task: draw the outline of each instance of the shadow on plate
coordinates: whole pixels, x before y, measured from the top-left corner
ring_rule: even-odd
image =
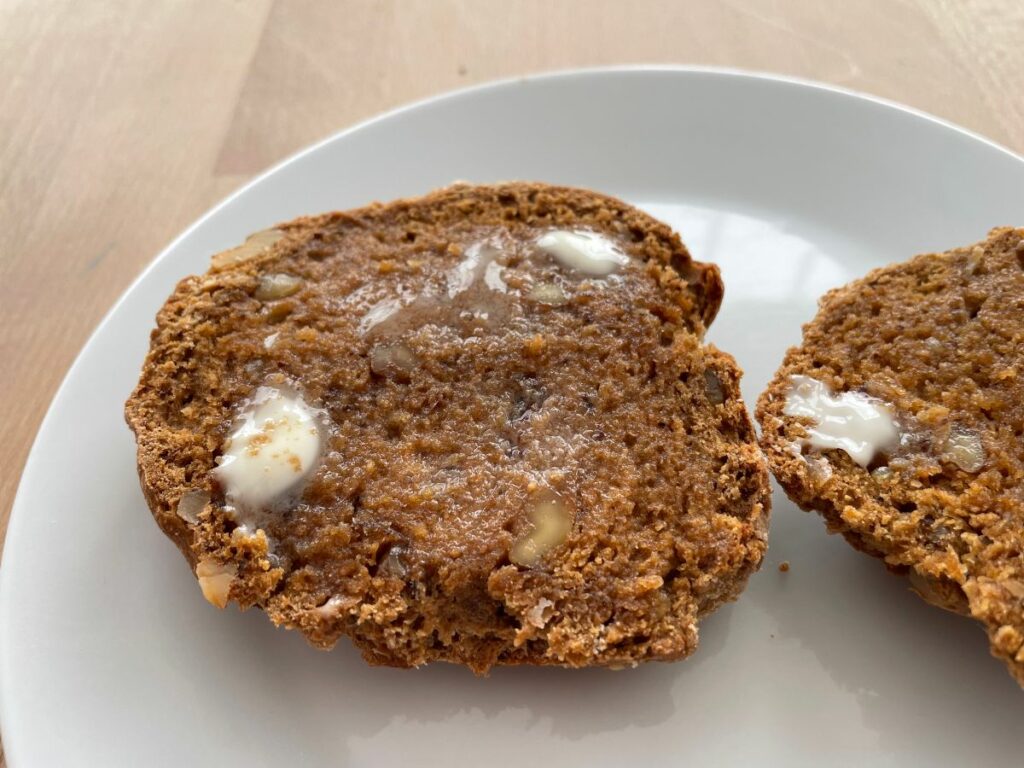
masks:
[[[726,607],[702,622],[700,650],[688,660],[677,664],[652,663],[626,670],[538,668],[526,666],[497,668],[486,678],[477,677],[464,667],[440,663],[409,671],[368,666],[345,639],[329,654],[308,647],[297,633],[275,632],[257,612],[233,617],[250,625],[242,631],[254,637],[246,652],[249,662],[262,668],[267,677],[263,684],[299,700],[317,699],[323,706],[305,707],[307,715],[319,721],[313,729],[344,730],[351,738],[368,738],[397,721],[420,726],[472,715],[473,719],[514,719],[519,728],[540,727],[561,739],[578,740],[594,734],[656,725],[672,718],[675,711],[673,690],[677,683],[721,651],[728,628],[730,608]],[[277,664],[267,665],[268,656],[277,656]],[[352,695],[358,691],[358,704],[353,706]]]
[[[880,561],[854,551],[840,536],[827,536],[819,516],[798,511],[777,489],[772,536],[785,540],[788,552],[811,552],[828,561],[827,572],[816,568],[812,557],[795,556],[782,593],[762,607],[776,620],[779,639],[791,639],[812,652],[834,681],[857,698],[865,727],[876,733],[880,750],[916,764],[995,764],[1024,747],[1020,727],[1024,713],[1024,694],[1008,674],[1003,664],[990,656],[986,634],[975,621],[930,606],[910,590],[907,580],[888,572]]]

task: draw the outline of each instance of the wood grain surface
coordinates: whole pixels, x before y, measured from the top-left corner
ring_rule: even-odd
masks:
[[[249,0],[146,0],[114,2],[0,0],[0,410],[0,541],[25,459],[49,401],[82,344],[110,306],[159,250],[205,210],[259,171],[303,146],[354,122],[408,101],[491,79],[560,68],[627,63],[678,63],[731,66],[811,78],[880,95],[944,117],[1024,154],[1024,4],[1019,0],[691,0],[682,3],[665,0]]]

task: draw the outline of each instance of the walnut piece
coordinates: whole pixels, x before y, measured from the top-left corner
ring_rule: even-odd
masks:
[[[370,351],[370,366],[373,373],[383,376],[388,376],[400,380],[408,380],[412,371],[417,367],[418,363],[416,356],[406,345],[399,343],[387,345],[377,345]]]
[[[558,284],[541,282],[534,285],[528,293],[528,297],[534,300],[545,304],[556,305],[564,304],[568,298],[563,290]]]
[[[530,512],[530,519],[534,527],[514,543],[510,553],[510,560],[517,565],[528,567],[536,566],[545,554],[563,542],[568,534],[572,524],[572,515],[562,502],[554,498],[547,498],[536,504]]]
[[[176,513],[180,518],[193,525],[199,524],[199,515],[210,500],[210,495],[206,491],[193,489],[184,493],[180,499],[176,508]]]
[[[704,371],[704,375],[706,391],[709,400],[712,404],[719,405],[725,402],[724,388],[721,381],[714,371],[709,369]]]
[[[197,565],[195,571],[202,592],[207,601],[219,608],[226,607],[231,586],[237,574],[237,566],[223,564],[211,559],[203,559]]]
[[[211,260],[211,267],[215,269],[222,269],[248,261],[264,253],[273,245],[284,237],[284,233],[275,229],[268,229],[250,235],[243,244],[231,249],[214,255]]]
[[[985,450],[980,437],[977,433],[960,428],[954,428],[940,446],[942,459],[950,462],[956,465],[965,472],[976,473],[984,466],[986,458]]]
[[[271,301],[287,297],[297,292],[301,286],[303,280],[294,276],[282,273],[275,273],[262,275],[254,295],[256,299],[263,301]]]

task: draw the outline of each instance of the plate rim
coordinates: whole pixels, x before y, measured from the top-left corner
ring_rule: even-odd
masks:
[[[40,422],[21,470],[10,510],[5,538],[0,545],[0,680],[8,664],[8,646],[3,641],[10,623],[8,616],[10,602],[13,597],[10,573],[16,566],[18,549],[9,545],[19,539],[26,514],[19,511],[25,504],[25,478],[38,459],[40,438],[50,425],[57,402],[65,396],[69,380],[126,299],[186,238],[238,198],[287,166],[335,141],[422,108],[442,103],[474,98],[478,93],[522,87],[555,80],[569,81],[615,75],[675,74],[685,76],[699,75],[724,79],[741,79],[844,97],[894,110],[912,119],[935,125],[974,140],[1024,165],[1024,156],[979,133],[936,115],[891,99],[855,89],[802,77],[761,70],[722,66],[678,64],[638,64],[562,68],[502,78],[444,91],[402,104],[339,129],[287,155],[225,196],[189,224],[154,256],[120,294],[93,329],[65,372]],[[0,685],[0,734],[3,738],[3,754],[11,768],[21,765],[19,748],[20,738],[11,729],[11,714],[15,706],[6,686]]]

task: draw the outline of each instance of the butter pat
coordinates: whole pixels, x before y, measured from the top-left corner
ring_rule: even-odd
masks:
[[[845,451],[859,465],[867,467],[878,452],[892,449],[898,445],[899,433],[891,411],[882,401],[859,392],[846,392],[835,396],[825,384],[810,377],[795,375],[790,377],[791,388],[788,393],[783,413],[788,416],[810,418],[814,425],[808,428],[809,437],[802,442],[820,450],[837,448]]]
[[[572,270],[591,276],[605,276],[626,265],[630,259],[610,240],[594,233],[580,230],[574,231],[555,230],[544,234],[535,241],[539,249],[553,257],[562,265]]]
[[[276,507],[287,493],[294,490],[309,474],[319,459],[322,444],[317,415],[301,398],[270,387],[260,387],[247,410],[241,416],[239,425],[225,443],[223,454],[214,474],[223,487],[228,501],[248,510]]]

